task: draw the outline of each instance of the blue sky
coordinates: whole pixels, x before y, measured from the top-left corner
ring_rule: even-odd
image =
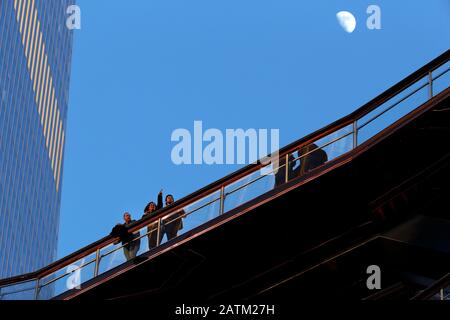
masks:
[[[146,203],[154,199],[161,188],[180,198],[235,170],[239,166],[221,165],[175,166],[169,157],[175,143],[171,142],[171,132],[179,127],[193,130],[193,122],[201,119],[205,128],[255,128],[280,129],[280,146],[285,145],[351,112],[449,48],[450,38],[450,0],[418,1],[393,1],[385,0],[365,1],[325,0],[309,1],[287,0],[132,0],[128,1],[78,0],[82,15],[82,29],[75,31],[67,138],[64,169],[58,257],[62,257],[108,234],[114,224],[121,221],[122,213],[127,210],[135,217],[140,217]],[[366,8],[371,4],[379,5],[382,11],[382,30],[366,29]],[[344,32],[336,20],[336,13],[342,10],[352,11],[358,22],[356,30],[351,34]]]

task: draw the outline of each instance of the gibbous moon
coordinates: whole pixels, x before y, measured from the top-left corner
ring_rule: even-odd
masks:
[[[337,19],[339,23],[344,30],[349,33],[351,33],[355,30],[356,26],[356,20],[352,13],[351,13],[347,11],[341,11],[336,14]]]

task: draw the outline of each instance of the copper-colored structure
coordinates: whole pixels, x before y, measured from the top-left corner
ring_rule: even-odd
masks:
[[[160,232],[162,225],[170,223],[171,216],[181,219],[177,213],[184,209],[184,233],[149,250],[143,248],[135,259],[119,263],[122,246],[113,244],[116,239],[108,236],[34,273],[0,281],[0,298],[14,298],[13,288],[32,299],[147,299],[155,303],[159,301],[181,301],[211,302],[232,299],[240,301],[270,301],[311,298],[332,295],[334,299],[447,299],[450,267],[450,213],[440,207],[449,207],[450,139],[450,75],[449,70],[450,50],[435,59],[351,114],[281,149],[279,168],[259,163],[248,166],[199,190],[133,225],[129,231],[140,231],[141,239],[148,236],[147,232]],[[371,265],[379,265],[383,275],[382,289],[373,291],[366,287],[367,269]],[[68,289],[63,285],[77,272],[81,280],[80,288]],[[260,173],[264,166],[267,173]]]

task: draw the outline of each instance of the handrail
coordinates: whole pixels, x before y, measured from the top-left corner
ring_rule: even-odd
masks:
[[[294,142],[280,149],[279,154],[280,158],[298,150],[303,146],[306,146],[332,133],[353,124],[355,130],[347,134],[357,134],[355,123],[360,119],[387,101],[403,91],[411,85],[438,68],[450,60],[450,49],[442,54],[361,107],[350,114]],[[259,161],[257,163],[251,164],[208,185],[177,201],[172,205],[165,207],[150,215],[139,220],[128,227],[129,232],[134,232],[164,217],[175,213],[201,199],[220,191],[226,186],[228,186],[242,178],[266,166]],[[88,255],[95,253],[98,250],[113,243],[116,238],[109,235],[41,269],[34,272],[6,279],[0,280],[0,288],[18,282],[22,282],[45,277],[60,269],[69,265]]]
[[[450,273],[448,273],[427,288],[420,292],[411,299],[412,300],[426,300],[430,298],[434,295],[440,290],[444,289],[450,285]]]

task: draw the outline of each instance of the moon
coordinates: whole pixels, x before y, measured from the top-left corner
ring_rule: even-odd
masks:
[[[336,16],[338,21],[341,26],[346,32],[351,33],[355,30],[357,24],[356,19],[353,14],[347,11],[341,11],[336,14]]]

